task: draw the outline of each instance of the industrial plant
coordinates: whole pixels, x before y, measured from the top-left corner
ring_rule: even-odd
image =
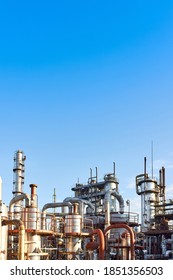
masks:
[[[147,161],[144,157],[144,170],[134,178],[134,187],[141,203],[141,208],[139,213],[134,213],[130,211],[130,201],[124,199],[119,188],[119,181],[116,176],[115,163],[113,163],[113,171],[105,175],[102,180],[98,180],[98,171],[90,169],[90,176],[87,183],[83,184],[78,181],[72,190],[75,194],[71,197],[64,197],[63,201],[56,202],[56,193],[54,188],[54,200],[48,202],[40,208],[39,203],[39,198],[37,194],[37,185],[30,183],[30,193],[25,193],[24,189],[25,169],[25,163],[26,157],[23,151],[17,150],[14,155],[13,180],[12,197],[7,206],[2,200],[3,184],[0,176],[0,260],[163,260],[173,259],[173,199],[166,199],[165,170],[163,166],[158,172],[158,180],[147,173]],[[125,206],[127,206],[128,211],[125,211]]]

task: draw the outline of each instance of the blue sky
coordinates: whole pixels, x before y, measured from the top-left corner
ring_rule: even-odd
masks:
[[[39,207],[52,200],[53,189],[56,188],[57,200],[61,201],[67,196],[72,196],[71,188],[79,178],[81,183],[87,181],[90,168],[98,167],[99,178],[102,179],[105,173],[112,172],[114,160],[116,164],[116,172],[120,182],[119,190],[125,199],[131,199],[132,211],[138,209],[140,199],[135,193],[135,176],[143,172],[143,159],[145,155],[148,159],[148,172],[151,172],[151,142],[154,142],[154,174],[158,177],[158,170],[164,165],[166,169],[167,197],[173,198],[173,132],[172,128],[173,108],[173,1],[45,1],[1,1],[0,8],[0,146],[0,172],[3,182],[3,200],[7,205],[12,197],[13,165],[13,152],[19,149],[23,150],[27,157],[26,166],[25,192],[29,192],[29,183],[38,183]]]

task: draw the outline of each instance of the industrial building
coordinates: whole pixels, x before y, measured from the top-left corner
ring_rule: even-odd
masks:
[[[141,208],[140,213],[133,213],[129,211],[125,212],[125,204],[129,205],[129,199],[125,202],[119,190],[119,182],[116,176],[115,167],[115,162],[113,165],[113,171],[105,175],[102,181],[98,181],[97,168],[93,177],[93,171],[91,168],[87,184],[82,184],[78,182],[72,189],[74,193],[74,197],[65,197],[63,201],[57,202],[56,199],[52,202],[48,202],[39,209],[39,198],[37,194],[37,185],[30,183],[30,194],[25,193],[24,189],[25,167],[25,163],[26,157],[23,151],[17,150],[14,155],[13,182],[12,197],[7,206],[2,200],[2,195],[3,189],[1,176],[0,179],[0,260],[114,260],[173,259],[173,199],[166,200],[165,169],[163,166],[159,171],[159,180],[153,177],[148,175],[147,170],[146,158],[144,158],[144,169],[142,174],[136,176],[136,194],[140,196],[141,200]],[[135,177],[134,179],[134,189],[135,187]]]

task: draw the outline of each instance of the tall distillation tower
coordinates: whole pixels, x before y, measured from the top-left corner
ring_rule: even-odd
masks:
[[[13,177],[13,196],[15,197],[20,195],[23,194],[24,176],[25,169],[25,165],[24,163],[26,159],[26,157],[23,152],[19,150],[15,152],[14,156],[14,160]],[[14,208],[14,218],[16,219],[20,219],[21,217],[21,213],[22,201],[19,201],[15,203]]]

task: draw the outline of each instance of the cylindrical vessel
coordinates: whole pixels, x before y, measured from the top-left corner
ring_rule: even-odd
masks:
[[[157,188],[157,183],[155,180],[151,179],[148,178],[140,182],[139,180],[138,185],[138,190],[140,191],[141,199],[141,231],[144,232],[151,228],[151,224],[152,226],[155,218],[155,203],[158,202],[158,197],[159,191]]]
[[[23,221],[25,226],[26,234],[25,233],[26,237],[25,240],[27,240],[25,248],[25,252],[28,257],[28,259],[33,260],[40,260],[41,246],[41,236],[33,233],[32,230],[37,230],[41,229],[41,214],[37,207],[32,207],[28,208],[24,208],[23,215]]]
[[[81,247],[81,239],[80,237],[76,237],[75,235],[79,235],[81,234],[82,226],[82,219],[81,215],[77,214],[70,214],[72,215],[67,215],[65,218],[65,226],[64,231],[65,229],[65,234],[69,235],[66,239],[66,245],[67,255],[67,259],[77,258],[77,259],[79,258],[78,253]]]
[[[75,233],[76,234],[80,234],[82,229],[82,219],[81,215],[77,214],[72,214],[70,215],[66,215],[65,218],[65,233],[67,234],[71,234]]]
[[[24,162],[26,158],[24,155],[23,151],[17,150],[14,155],[14,160],[13,177],[13,193],[14,197],[19,195],[23,193],[24,177],[24,171],[25,169]],[[22,206],[22,201],[19,201],[15,203],[14,208],[14,219],[21,219],[21,215],[20,217]]]
[[[27,233],[27,243],[25,247],[25,251],[28,256],[28,259],[31,260],[40,260],[41,254],[41,239],[40,235]]]
[[[67,255],[67,259],[79,259],[79,254],[81,247],[81,238],[79,237],[75,237],[71,236],[66,238],[66,247]]]
[[[26,158],[23,153],[23,151],[18,150],[14,155],[14,166],[13,171],[14,176],[13,185],[14,185],[13,192],[14,196],[18,195],[22,193],[23,193],[24,175],[24,162]]]
[[[30,207],[32,208],[24,208],[23,211],[22,215],[22,219],[24,223],[26,231],[28,229],[32,229],[37,230],[41,229],[41,214],[39,210],[37,209],[39,208]]]

